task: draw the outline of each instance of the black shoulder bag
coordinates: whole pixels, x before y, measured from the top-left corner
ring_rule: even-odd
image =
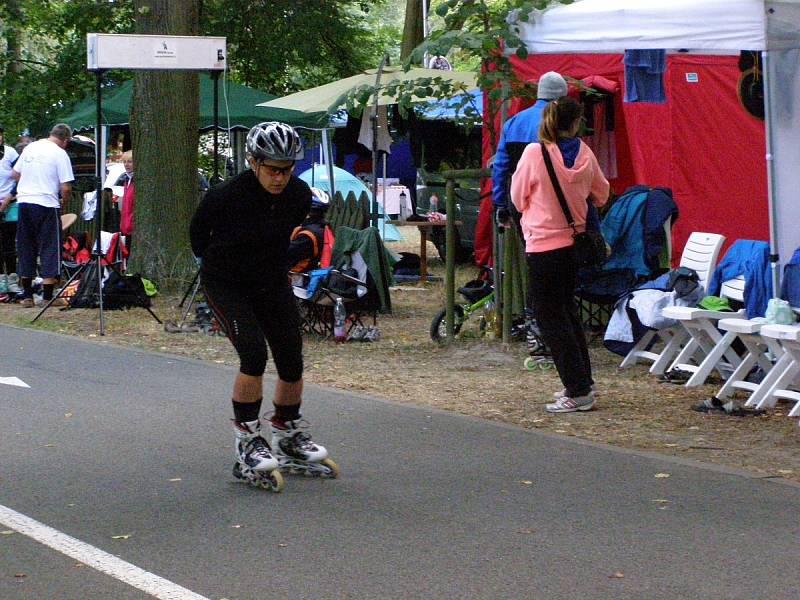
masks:
[[[573,230],[573,237],[576,257],[579,267],[598,267],[605,263],[607,256],[607,246],[601,232],[596,230],[587,230],[581,233],[577,231],[574,220],[565,198],[556,174],[549,154],[544,143],[540,143],[545,164],[560,205],[568,224]]]

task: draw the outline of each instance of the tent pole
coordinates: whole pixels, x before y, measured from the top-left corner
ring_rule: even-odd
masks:
[[[218,160],[219,156],[218,138],[219,120],[218,88],[220,71],[212,71],[213,89],[214,100],[213,103],[213,152],[214,156],[213,161],[213,175],[211,184],[214,185],[220,183],[221,179],[219,172]]]
[[[371,116],[372,130],[372,184],[371,225],[377,227],[378,223],[377,191],[378,167],[378,162],[377,158],[378,152],[378,103],[380,92],[380,82],[383,71],[387,63],[389,58],[388,54],[384,54],[376,74],[374,99],[373,104],[373,111]]]
[[[772,151],[773,145],[772,138],[773,116],[771,106],[772,95],[771,90],[771,81],[769,65],[769,52],[765,50],[762,54],[762,69],[765,115],[765,129],[767,180],[768,187],[767,191],[770,235],[770,261],[771,277],[773,288],[772,293],[775,298],[779,297],[780,272],[779,265],[779,253],[774,182],[775,178],[775,165]]]
[[[329,191],[332,199],[336,192],[334,175],[333,150],[331,139],[329,138],[330,132],[329,128],[324,128],[321,133],[322,144],[322,148],[329,181]]]

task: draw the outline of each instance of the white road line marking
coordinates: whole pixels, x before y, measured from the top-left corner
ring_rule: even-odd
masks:
[[[210,600],[200,595],[140,568],[104,551],[56,530],[33,519],[0,504],[0,523],[59,552],[161,600]]]
[[[16,377],[0,377],[0,384],[10,385],[19,387],[30,388],[30,386],[20,379]]]

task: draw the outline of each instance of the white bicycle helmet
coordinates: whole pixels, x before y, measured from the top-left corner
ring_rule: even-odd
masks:
[[[293,161],[302,158],[303,152],[301,141],[295,130],[290,126],[283,123],[274,122],[263,122],[250,129],[246,141],[246,149],[249,155],[259,162],[264,160]]]
[[[312,198],[311,207],[322,210],[328,210],[330,203],[330,198],[327,192],[321,189],[315,187],[311,187]]]

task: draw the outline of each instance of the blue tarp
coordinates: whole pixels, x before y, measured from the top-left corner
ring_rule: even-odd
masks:
[[[418,105],[417,117],[430,120],[454,120],[458,117],[463,119],[469,117],[474,117],[475,122],[480,122],[483,116],[483,95],[481,90],[474,90],[468,93],[472,99],[470,103],[464,104],[464,94],[460,94],[451,98],[434,102],[430,102]]]

